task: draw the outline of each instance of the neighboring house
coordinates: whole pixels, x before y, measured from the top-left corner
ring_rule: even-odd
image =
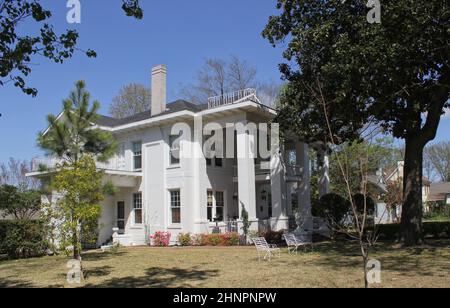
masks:
[[[442,182],[440,183],[432,183],[430,186],[430,191],[429,195],[427,199],[427,202],[441,202],[447,205],[450,205],[450,182]]]
[[[396,182],[400,181],[401,185],[402,185],[404,169],[404,161],[399,161],[396,167],[386,171],[386,172],[379,171],[376,175],[369,177],[369,181],[377,187],[380,197],[376,209],[376,221],[382,223],[389,223],[394,222],[396,216],[398,220],[401,216],[401,206],[397,206],[396,209],[392,209],[390,210],[386,208],[386,204],[382,200],[382,196],[387,192],[387,188],[389,183]],[[430,189],[432,185],[431,181],[425,177],[423,177],[422,182],[422,201],[424,205],[424,211],[427,212],[428,210],[426,203],[429,199],[430,193],[431,195]]]
[[[123,119],[116,119],[104,116],[94,125],[113,134],[119,145],[118,153],[106,164],[98,164],[99,169],[105,170],[105,177],[113,182],[118,189],[118,193],[105,199],[102,204],[98,245],[108,242],[112,238],[123,245],[140,245],[148,243],[148,236],[157,231],[168,231],[172,233],[172,241],[176,241],[178,233],[211,233],[219,228],[220,232],[233,231],[241,232],[241,213],[243,206],[248,212],[252,230],[270,229],[275,230],[289,229],[289,222],[294,217],[292,207],[292,194],[298,201],[302,230],[312,231],[312,223],[309,184],[309,172],[302,172],[309,169],[308,146],[292,137],[282,147],[282,155],[273,155],[269,162],[244,155],[254,143],[252,135],[245,131],[230,132],[235,138],[234,149],[224,149],[234,154],[234,158],[218,158],[206,159],[202,150],[202,142],[210,137],[202,134],[206,124],[215,123],[223,133],[223,140],[227,135],[227,123],[235,125],[241,124],[270,122],[276,114],[274,110],[260,103],[255,91],[250,89],[209,99],[207,104],[196,105],[181,99],[166,105],[166,66],[158,66],[152,69],[152,95],[151,110]],[[55,166],[57,160],[50,158],[34,159],[35,171],[30,176],[47,177],[48,173],[39,171],[39,165]],[[191,134],[182,135],[182,141],[177,145],[178,133],[173,134],[172,129],[176,123],[182,123],[191,130]],[[44,196],[45,202],[57,202],[58,196],[56,192],[49,196]],[[284,159],[288,152],[297,158],[291,166]],[[193,157],[188,157],[190,153],[198,153]],[[271,169],[264,169],[267,164]]]

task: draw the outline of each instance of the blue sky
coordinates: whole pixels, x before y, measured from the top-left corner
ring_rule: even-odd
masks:
[[[265,80],[279,80],[280,76],[277,66],[282,61],[281,50],[274,48],[260,35],[270,15],[275,13],[275,0],[234,0],[222,1],[200,0],[175,0],[165,1],[147,0],[141,1],[145,15],[143,21],[137,21],[124,15],[120,8],[121,0],[81,0],[82,8],[82,24],[73,26],[67,24],[65,16],[67,12],[65,0],[54,1],[46,0],[41,2],[54,11],[52,22],[59,32],[67,28],[76,28],[80,34],[79,47],[86,49],[92,48],[99,54],[95,60],[79,54],[61,66],[39,58],[33,60],[33,72],[28,81],[29,85],[38,88],[39,93],[36,98],[28,97],[10,85],[0,88],[0,111],[3,115],[0,119],[0,162],[12,157],[23,159],[30,159],[43,153],[36,147],[36,134],[46,126],[45,116],[50,113],[57,114],[60,110],[62,101],[73,87],[74,82],[81,79],[85,80],[93,98],[99,100],[102,105],[101,113],[107,113],[109,103],[123,85],[134,82],[150,85],[150,68],[157,64],[166,64],[168,68],[168,100],[174,100],[181,85],[190,83],[206,57],[225,58],[234,54],[253,63],[258,69],[259,78]],[[448,139],[447,134],[450,130],[450,119],[445,119],[440,127],[438,139]],[[36,30],[25,25],[23,31]]]

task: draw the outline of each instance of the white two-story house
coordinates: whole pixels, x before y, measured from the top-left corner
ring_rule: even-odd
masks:
[[[235,125],[270,123],[276,114],[275,110],[261,104],[254,90],[244,90],[211,99],[202,106],[180,100],[166,104],[166,66],[160,65],[152,69],[152,95],[151,110],[123,119],[116,119],[102,116],[95,125],[113,134],[119,145],[118,153],[106,164],[98,164],[99,168],[105,171],[105,180],[111,180],[118,190],[115,195],[106,197],[102,204],[102,212],[99,224],[99,246],[113,239],[124,245],[143,245],[148,243],[150,234],[160,231],[172,232],[172,243],[176,242],[179,233],[241,232],[241,215],[243,206],[248,213],[252,230],[282,230],[296,228],[293,205],[298,209],[301,230],[312,231],[309,183],[309,167],[308,146],[291,136],[282,143],[279,152],[268,159],[254,158],[247,154],[255,142],[255,137],[250,130],[233,131]],[[213,134],[208,127],[212,123],[216,130],[222,131],[227,154],[209,158],[203,149],[204,142]],[[40,164],[53,165],[54,159],[36,159],[35,166]],[[57,194],[45,197],[48,202],[56,202]],[[175,125],[186,128],[182,133],[174,133]],[[224,140],[231,135],[234,141],[229,144]],[[33,176],[44,176],[38,172],[34,172]]]

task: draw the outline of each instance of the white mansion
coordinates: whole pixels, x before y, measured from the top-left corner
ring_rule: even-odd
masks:
[[[276,114],[274,110],[261,104],[254,90],[249,89],[211,99],[203,105],[197,105],[181,100],[166,104],[166,69],[163,65],[152,68],[152,95],[151,110],[123,119],[101,117],[96,126],[112,133],[120,145],[117,154],[106,164],[98,164],[98,168],[105,170],[105,176],[119,189],[115,195],[106,197],[102,204],[98,245],[105,243],[112,239],[124,245],[142,245],[147,243],[149,235],[157,231],[168,231],[172,233],[172,240],[177,241],[177,234],[189,232],[195,234],[216,232],[241,231],[242,222],[239,217],[244,206],[248,214],[252,230],[280,230],[296,228],[293,208],[298,209],[297,223],[299,231],[312,231],[312,222],[309,185],[309,147],[291,136],[280,146],[281,150],[267,161],[240,154],[248,153],[256,137],[248,130],[232,132],[235,139],[233,149],[224,149],[233,156],[205,158],[202,144],[211,134],[204,129],[210,123],[218,123],[225,136],[230,124],[269,123]],[[181,122],[190,129],[191,133],[175,144],[177,136],[173,136],[173,126]],[[51,158],[36,159],[35,164],[54,165],[56,160]],[[56,202],[58,193],[44,197],[47,202]],[[324,170],[322,192],[327,186],[327,176]],[[32,176],[46,176],[36,169]],[[189,150],[200,155],[182,155]],[[62,114],[59,120],[65,120]]]

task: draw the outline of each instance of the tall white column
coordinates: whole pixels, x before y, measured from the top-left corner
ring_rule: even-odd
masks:
[[[329,157],[323,149],[319,149],[317,154],[319,169],[319,176],[318,183],[319,197],[321,197],[329,193],[329,186],[330,182],[329,177]]]
[[[289,225],[288,220],[286,203],[287,205],[285,170],[284,170],[280,153],[276,153],[272,155],[270,165],[271,169],[270,170],[271,190],[272,194],[272,209],[273,217],[277,220],[277,224],[276,229],[280,230],[283,229],[288,229]]]
[[[194,127],[192,148],[193,156],[192,162],[193,188],[192,197],[193,195],[193,204],[195,231],[197,233],[204,233],[208,231],[207,224],[208,226],[207,213],[207,191],[206,187],[207,173],[206,160],[202,149],[203,135],[203,122],[201,116],[196,116],[194,119]]]
[[[298,182],[298,196],[299,216],[297,220],[297,232],[302,233],[308,233],[313,231],[313,222],[311,210],[311,200],[310,177],[310,170],[309,147],[307,144],[298,142],[296,144],[296,155],[297,163],[300,167],[302,176],[300,182]]]
[[[244,206],[247,212],[248,212],[249,220],[253,222],[249,229],[253,230],[258,230],[258,221],[256,213],[256,198],[255,175],[254,157],[252,151],[252,146],[255,141],[253,135],[249,134],[245,131],[237,131],[237,144],[238,178],[238,193],[239,215],[241,218],[242,208]]]

